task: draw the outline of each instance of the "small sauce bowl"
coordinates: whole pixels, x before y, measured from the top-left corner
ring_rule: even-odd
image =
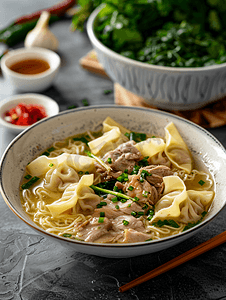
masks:
[[[60,68],[61,60],[58,54],[53,51],[47,49],[35,47],[33,48],[22,48],[10,51],[2,57],[1,62],[1,67],[3,75],[6,79],[8,79],[12,86],[18,90],[29,92],[40,92],[46,89],[51,86]],[[49,69],[40,73],[36,74],[22,74],[11,70],[11,67],[17,63],[21,62],[26,60],[40,60],[44,61],[49,64]]]
[[[36,94],[32,94],[28,93],[30,94],[26,94],[14,95],[9,97],[1,101],[0,102],[0,125],[2,125],[9,130],[15,134],[17,134],[28,128],[34,124],[26,126],[21,125],[17,125],[10,123],[5,120],[5,113],[16,106],[21,103],[27,104],[39,105],[43,106],[48,117],[55,115],[59,113],[59,107],[57,103],[52,99],[44,95]]]

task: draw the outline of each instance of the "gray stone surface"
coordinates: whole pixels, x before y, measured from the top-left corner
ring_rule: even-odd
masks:
[[[25,300],[64,299],[89,300],[87,299],[108,300],[145,300],[149,299],[158,300],[207,300],[226,299],[226,244],[208,252],[173,270],[122,294],[117,290],[120,286],[142,275],[195,246],[224,231],[226,227],[226,208],[216,218],[197,235],[179,245],[158,253],[127,259],[110,259],[92,256],[72,251],[55,244],[36,234],[13,214],[0,195],[0,299],[21,299]],[[43,93],[53,98],[59,103],[61,112],[71,105],[82,106],[82,99],[87,98],[90,105],[100,104],[114,104],[114,94],[104,95],[103,90],[114,88],[112,82],[89,73],[80,68],[78,61],[83,56],[92,48],[86,34],[78,32],[70,32],[70,20],[65,20],[54,24],[51,28],[60,41],[59,53],[62,59],[62,67],[55,83],[52,87]],[[54,4],[59,1],[48,0],[48,5],[45,0],[36,1],[32,0],[9,0],[0,2],[0,28],[8,24],[18,16]],[[0,155],[15,136],[0,126]],[[10,87],[2,76],[0,76],[0,100],[17,92]],[[209,130],[226,147],[226,127]],[[23,47],[22,43],[16,47]]]

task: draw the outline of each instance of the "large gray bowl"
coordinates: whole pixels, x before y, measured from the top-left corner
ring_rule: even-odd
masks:
[[[41,121],[25,130],[12,141],[5,151],[0,163],[0,191],[8,207],[24,222],[38,233],[56,242],[60,242],[63,246],[72,248],[77,251],[100,256],[111,257],[126,257],[142,255],[162,250],[185,240],[201,230],[204,226],[210,223],[212,219],[218,215],[226,203],[226,174],[225,170],[226,162],[226,152],[223,146],[210,134],[207,131],[196,125],[179,117],[164,112],[139,108],[111,106],[96,106],[65,111],[59,114]],[[129,129],[135,131],[150,133],[161,136],[165,136],[164,128],[171,120],[176,126],[190,149],[195,160],[198,164],[209,169],[214,179],[216,195],[210,210],[203,221],[198,225],[180,234],[169,237],[159,240],[128,244],[102,244],[88,243],[57,236],[53,234],[48,233],[35,224],[24,211],[21,205],[19,192],[20,182],[27,164],[32,160],[39,155],[55,141],[89,130],[96,130],[101,123],[108,115]]]
[[[144,98],[147,103],[166,110],[191,110],[199,108],[219,99],[226,95],[226,63],[207,67],[189,68],[168,67],[153,65],[133,60],[125,57],[111,50],[100,42],[95,35],[94,30],[97,16],[102,7],[102,5],[93,11],[88,20],[87,27],[88,36],[93,46],[97,53],[99,61],[103,66],[106,72],[113,81],[118,83],[131,92]]]

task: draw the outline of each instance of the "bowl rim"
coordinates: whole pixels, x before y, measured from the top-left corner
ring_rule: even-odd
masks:
[[[198,72],[206,72],[207,70],[212,71],[218,70],[226,67],[226,63],[219,64],[215,64],[211,66],[195,67],[191,68],[181,67],[171,67],[155,65],[137,61],[123,56],[112,50],[103,44],[96,36],[94,32],[94,23],[99,12],[106,6],[103,2],[102,4],[97,7],[91,14],[88,19],[87,24],[87,33],[91,41],[95,47],[96,47],[107,55],[112,57],[117,60],[121,61],[127,64],[131,65],[135,67],[140,67],[145,69],[149,69],[165,71],[170,72],[182,73],[187,72],[185,73]]]
[[[14,77],[26,80],[33,81],[31,80],[43,79],[53,73],[59,68],[61,63],[61,59],[59,55],[55,52],[49,49],[38,47],[34,47],[30,48],[22,47],[23,48],[14,49],[10,51],[3,56],[1,60],[1,67],[4,72]],[[37,53],[41,56],[44,57],[42,56],[46,54],[52,57],[49,59],[54,58],[55,61],[56,59],[56,63],[49,69],[45,71],[38,74],[31,74],[33,75],[27,74],[21,74],[11,70],[6,64],[6,61],[9,60],[14,57],[25,53],[29,53],[33,54]],[[17,60],[20,61],[20,59]]]
[[[56,239],[60,241],[64,240],[66,242],[70,244],[75,244],[79,246],[85,246],[95,248],[118,248],[143,247],[141,248],[148,247],[153,244],[166,243],[173,239],[179,239],[186,235],[199,231],[202,228],[207,225],[215,218],[219,215],[226,206],[226,198],[224,203],[220,209],[212,216],[207,219],[204,218],[200,223],[193,227],[179,234],[163,238],[159,240],[154,240],[143,242],[132,243],[122,244],[100,243],[96,243],[80,241],[76,240],[68,239],[64,237],[53,234],[46,231],[37,225],[30,219],[29,221],[24,218],[16,208],[12,205],[5,192],[2,180],[2,171],[5,159],[12,146],[24,135],[29,131],[40,124],[48,121],[53,118],[59,117],[62,115],[70,114],[74,112],[78,112],[86,110],[97,110],[113,108],[126,110],[127,109],[135,110],[148,111],[144,108],[140,107],[123,106],[111,105],[94,105],[87,107],[81,107],[69,110],[62,111],[57,115],[52,116],[48,118],[43,119],[23,131],[12,140],[5,150],[0,160],[0,192],[5,202],[10,209],[25,223],[30,227],[40,233]],[[198,125],[190,121],[178,116],[168,112],[152,109],[148,109],[154,113],[161,115],[165,115],[172,118],[178,119],[202,131],[210,137],[226,154],[226,150],[222,144],[210,133],[205,129]]]
[[[18,94],[10,96],[0,101],[0,124],[1,124],[6,127],[17,131],[25,130],[25,129],[29,128],[38,122],[42,121],[41,120],[31,125],[18,125],[12,124],[6,121],[2,118],[2,114],[6,111],[2,108],[13,102],[14,102],[14,105],[21,103],[23,99],[28,100],[29,98],[33,98],[32,101],[36,99],[37,101],[36,105],[39,105],[38,101],[41,99],[45,100],[45,103],[39,104],[42,105],[46,110],[46,106],[45,104],[46,102],[50,103],[55,106],[54,107],[54,108],[49,116],[48,114],[46,118],[48,118],[55,115],[59,113],[59,106],[57,102],[53,99],[45,95],[40,94],[36,93],[27,93],[23,94]]]

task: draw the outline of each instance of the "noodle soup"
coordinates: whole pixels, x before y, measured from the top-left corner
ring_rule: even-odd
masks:
[[[21,185],[21,200],[24,209],[34,222],[48,232],[68,238],[97,243],[132,243],[159,239],[172,235],[178,234],[202,221],[214,198],[213,181],[209,173],[196,167],[190,152],[174,124],[170,122],[165,128],[165,137],[160,137],[143,133],[132,132],[109,117],[103,122],[102,130],[98,132],[89,131],[76,136],[70,137],[63,141],[57,141],[40,156],[28,164]]]

